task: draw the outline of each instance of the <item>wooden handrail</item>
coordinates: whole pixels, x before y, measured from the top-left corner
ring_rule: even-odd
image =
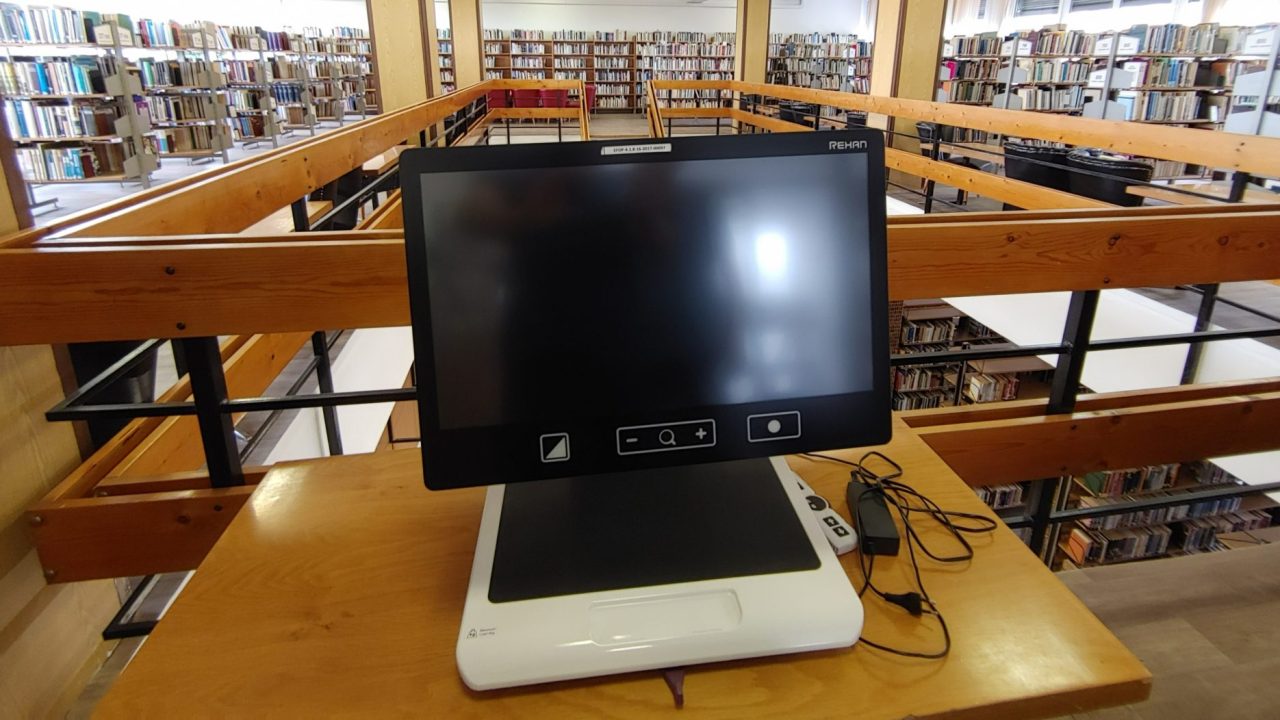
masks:
[[[648,84],[656,89],[690,89],[730,91],[767,96],[945,125],[1109,150],[1120,153],[1177,161],[1222,169],[1239,170],[1269,177],[1280,177],[1280,139],[1223,132],[1213,132],[1148,124],[1052,115],[984,107],[735,81],[700,81],[654,80]]]
[[[402,235],[380,231],[376,239],[306,241],[295,236],[263,237],[254,242],[226,242],[222,236],[164,238],[137,243],[126,237],[91,249],[46,247],[0,250],[0,345],[120,339],[134,337],[186,337],[258,332],[308,331],[317,327],[376,327],[408,324],[407,283]],[[1071,217],[1024,220],[1018,212],[970,219],[963,214],[948,216],[949,222],[896,220],[888,226],[890,295],[896,299],[1211,283],[1280,277],[1280,253],[1274,248],[1280,209],[1252,205],[1248,211],[1216,212],[1087,211]]]

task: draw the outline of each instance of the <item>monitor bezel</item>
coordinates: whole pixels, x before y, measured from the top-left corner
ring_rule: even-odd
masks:
[[[438,490],[537,480],[587,474],[609,474],[662,467],[887,443],[891,436],[891,399],[888,336],[888,297],[883,134],[872,129],[854,129],[837,131],[709,136],[410,150],[400,156],[409,302],[415,354],[415,369],[424,479],[428,488]],[[773,408],[808,407],[807,413],[852,413],[858,416],[856,431],[842,433],[848,441],[830,445],[832,433],[804,436],[794,440],[730,445],[740,451],[725,455],[720,444],[710,451],[689,450],[678,452],[602,457],[598,447],[592,450],[590,468],[579,463],[532,462],[539,451],[534,441],[548,426],[581,428],[602,424],[610,433],[642,415],[583,418],[458,429],[442,429],[436,407],[436,374],[422,202],[422,179],[425,174],[702,160],[837,154],[865,154],[867,161],[868,242],[870,246],[873,372],[871,389],[859,393],[705,408],[687,408],[667,414],[660,423],[711,416],[725,408],[736,408],[745,413],[778,411]]]

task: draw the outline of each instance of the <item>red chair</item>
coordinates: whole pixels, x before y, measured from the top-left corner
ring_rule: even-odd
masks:
[[[595,84],[586,84],[587,104],[587,108],[588,112],[593,111],[596,105],[596,99],[597,89]]]
[[[541,107],[541,90],[513,90],[513,107],[518,108],[534,108]]]
[[[541,106],[547,108],[562,108],[568,106],[568,91],[561,89],[544,89],[539,91],[541,98]]]
[[[506,90],[488,91],[486,99],[488,109],[499,108],[505,108],[510,107],[510,99]]]

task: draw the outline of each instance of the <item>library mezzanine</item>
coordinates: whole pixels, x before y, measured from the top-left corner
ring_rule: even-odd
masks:
[[[1280,591],[1280,129],[1280,7],[1235,0],[713,0],[703,3],[321,0],[179,8],[146,0],[0,5],[0,164],[8,200],[0,217],[0,483],[0,715],[88,717],[449,715],[794,717],[1235,718],[1280,715],[1272,674]]]

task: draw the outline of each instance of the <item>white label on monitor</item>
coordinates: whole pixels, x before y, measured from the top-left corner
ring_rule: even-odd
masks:
[[[601,154],[605,156],[616,155],[625,155],[655,153],[664,153],[671,152],[672,147],[670,143],[651,143],[647,144],[641,144],[614,146],[609,146],[601,148]]]

